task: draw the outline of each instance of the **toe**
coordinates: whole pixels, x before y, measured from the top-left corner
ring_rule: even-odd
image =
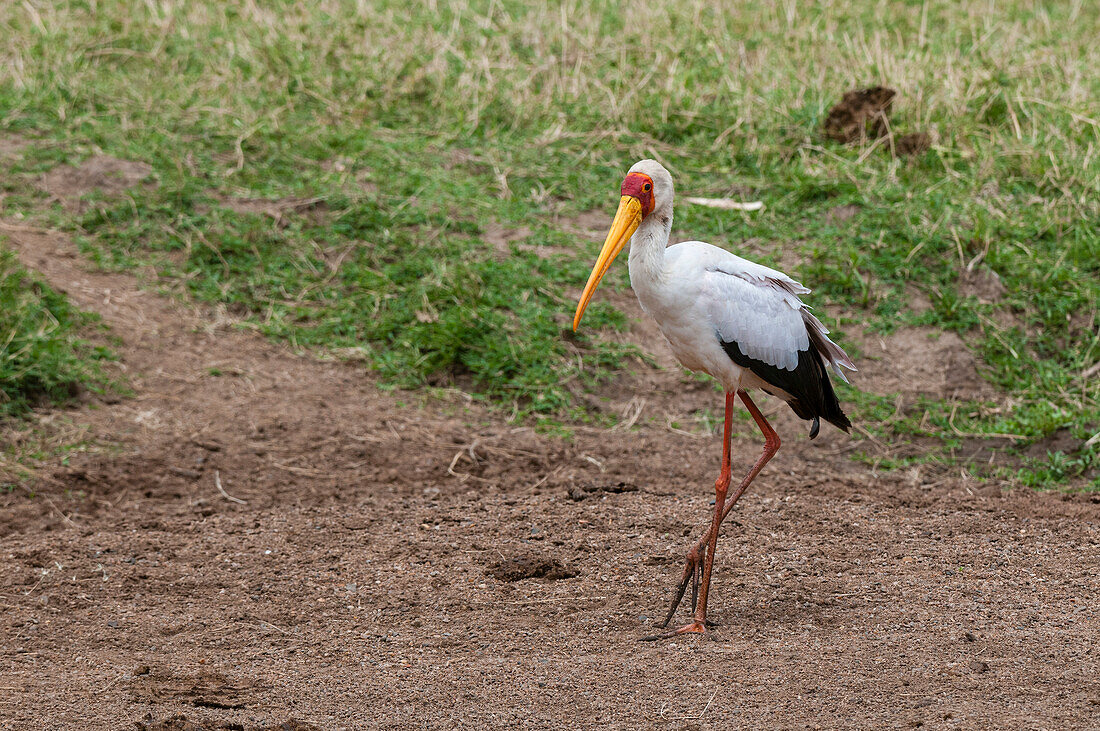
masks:
[[[678,629],[673,633],[674,635],[691,634],[702,634],[706,631],[704,623],[698,622],[693,622]]]

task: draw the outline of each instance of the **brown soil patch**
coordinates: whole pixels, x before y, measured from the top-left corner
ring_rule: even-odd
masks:
[[[922,394],[940,398],[976,399],[993,397],[997,392],[978,374],[978,361],[958,335],[950,332],[939,332],[927,327],[904,328],[886,336],[867,334],[860,337],[864,356],[857,361],[859,371],[850,379],[857,387],[880,394],[898,393],[912,395]]]
[[[532,232],[529,227],[507,228],[496,222],[488,224],[482,234],[483,240],[494,248],[498,255],[505,256],[511,253],[510,244],[527,239]]]
[[[569,497],[574,500],[581,500],[604,493],[619,494],[638,491],[638,487],[631,483],[621,481],[609,484],[601,484],[579,485],[571,489],[569,493]]]
[[[8,163],[20,157],[24,149],[30,145],[30,140],[22,136],[13,134],[0,134],[0,163]]]
[[[452,170],[456,168],[463,168],[477,174],[484,174],[490,172],[493,168],[484,157],[470,150],[456,147],[448,147],[445,151],[441,149],[440,153],[443,167],[447,170]]]
[[[600,209],[594,209],[569,218],[561,218],[555,221],[555,225],[568,232],[587,238],[597,238],[602,241],[610,227],[614,212]]]
[[[986,267],[981,267],[968,271],[961,272],[958,286],[959,294],[963,296],[973,296],[983,303],[996,303],[1000,301],[1006,291],[1003,283],[997,273]]]
[[[842,222],[850,220],[858,215],[862,208],[859,204],[847,204],[832,208],[827,214],[828,220],[834,222]]]
[[[824,135],[829,139],[848,144],[864,142],[884,137],[891,133],[889,118],[897,92],[887,87],[878,86],[846,92],[839,103],[831,108],[823,124]],[[902,156],[913,156],[924,153],[931,148],[932,138],[927,132],[915,132],[894,136],[891,148],[895,154]]]
[[[853,143],[884,136],[889,130],[887,119],[897,91],[883,86],[877,86],[868,88],[846,92],[839,103],[830,109],[823,126],[825,137],[843,143]]]
[[[494,249],[498,257],[510,256],[513,243],[518,251],[533,252],[539,258],[546,259],[556,255],[569,253],[565,248],[561,247],[524,243],[533,233],[529,227],[523,226],[516,228],[507,228],[496,222],[492,222],[486,227],[482,234],[482,239]]]
[[[21,231],[10,234],[23,260],[112,326],[135,396],[42,415],[43,423],[75,422],[94,432],[97,442],[41,469],[33,497],[23,490],[0,493],[0,677],[0,715],[9,727],[122,728],[276,728],[293,718],[320,728],[385,727],[665,728],[958,726],[963,728],[1084,727],[1093,722],[1100,693],[1100,615],[1093,600],[1100,589],[1100,505],[1074,496],[1012,492],[930,466],[883,474],[846,457],[854,444],[834,429],[807,443],[799,423],[778,414],[784,446],[731,516],[719,544],[709,637],[639,644],[664,608],[686,547],[707,519],[720,446],[711,429],[676,427],[658,415],[720,408],[720,396],[676,371],[645,368],[618,383],[620,407],[628,394],[647,401],[632,429],[575,428],[569,440],[543,435],[465,401],[441,402],[379,391],[360,367],[296,356],[207,312],[142,291],[131,276],[92,271],[56,233]],[[486,569],[512,556],[577,573],[567,580],[495,578]],[[760,438],[750,435],[733,446],[740,471],[759,453]],[[938,346],[917,337],[913,349]]]
[[[183,677],[172,675],[162,675],[158,672],[149,671],[137,675],[129,682],[131,693],[135,701],[142,703],[162,703],[171,701],[198,707],[225,709],[236,709],[246,707],[255,684],[247,680],[233,680],[219,673],[202,671],[196,674]]]
[[[152,167],[145,162],[124,160],[97,153],[76,166],[64,165],[56,167],[43,175],[38,186],[46,192],[59,199],[68,206],[80,207],[82,197],[94,191],[107,195],[117,195],[140,184],[153,184],[149,179],[153,171]]]
[[[930,311],[933,307],[932,301],[926,292],[911,284],[907,284],[905,288],[906,305],[909,309],[918,314]]]
[[[1026,451],[1026,455],[1033,458],[1045,458],[1050,453],[1061,452],[1071,456],[1082,449],[1083,441],[1073,436],[1069,429],[1062,428],[1030,445]]]
[[[275,725],[255,725],[232,722],[225,723],[216,720],[198,721],[191,720],[185,714],[175,714],[169,717],[153,720],[151,712],[144,721],[134,721],[137,731],[320,731],[319,726],[291,719]]]
[[[245,198],[226,196],[219,196],[219,205],[237,213],[270,216],[278,226],[286,226],[292,216],[303,216],[313,223],[319,223],[327,219],[329,211],[328,204],[321,198],[290,197],[275,199]]]
[[[894,147],[898,155],[907,156],[912,156],[924,153],[931,148],[932,140],[930,134],[923,132],[904,134],[896,138],[894,143]]]
[[[521,555],[503,559],[490,567],[488,574],[499,580],[507,582],[514,582],[526,579],[538,579],[557,580],[571,578],[577,575],[575,571],[568,569],[555,559],[537,555]]]

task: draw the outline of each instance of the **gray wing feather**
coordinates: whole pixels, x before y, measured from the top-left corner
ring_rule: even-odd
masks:
[[[853,371],[857,370],[849,356],[835,343],[828,336],[829,331],[807,308],[803,307],[802,314],[809,336],[819,353],[840,379],[848,384],[848,380],[841,369],[842,366]]]
[[[742,278],[762,286],[781,290],[793,295],[805,294],[809,294],[811,290],[782,272],[747,260],[732,254],[728,254],[725,260],[715,264],[714,269],[733,276]],[[797,303],[802,306],[801,300]]]
[[[726,342],[736,342],[745,355],[784,370],[796,370],[800,352],[808,349],[811,343],[842,380],[847,381],[840,367],[856,370],[851,360],[843,350],[828,338],[828,330],[809,310],[797,295],[808,294],[810,290],[781,272],[731,255],[705,270],[702,284],[708,313],[720,338]]]
[[[743,353],[749,357],[784,370],[794,370],[798,364],[798,353],[809,348],[809,335],[801,313],[802,304],[796,295],[782,286],[770,286],[717,269],[708,269],[704,275],[702,284],[708,314],[720,338],[726,342],[736,342]]]

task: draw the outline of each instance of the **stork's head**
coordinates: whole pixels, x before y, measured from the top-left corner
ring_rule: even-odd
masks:
[[[575,331],[596,288],[614,260],[644,220],[651,216],[659,216],[665,224],[670,224],[673,198],[673,185],[671,175],[661,164],[654,160],[648,159],[637,162],[631,167],[622,183],[620,204],[602,249],[585,287],[574,318],[573,327]]]

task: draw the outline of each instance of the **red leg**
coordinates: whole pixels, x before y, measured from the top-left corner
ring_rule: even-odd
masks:
[[[715,522],[720,522],[721,506],[716,502],[716,509],[711,528],[695,546],[688,552],[686,565],[677,592],[672,601],[670,609],[661,626],[667,626],[684,595],[688,585],[692,583],[692,611],[696,611],[699,592],[699,566],[706,562],[708,545],[711,533],[715,528]],[[735,398],[735,392],[726,392],[723,437],[723,451],[722,468],[718,479],[715,484],[716,494],[716,501],[720,493],[723,498],[731,480],[731,447],[732,415]]]
[[[765,437],[764,451],[727,503],[726,496],[731,477],[730,452],[732,409],[735,393],[726,393],[726,406],[722,473],[715,485],[716,492],[715,513],[709,530],[688,553],[686,566],[679,586],[668,613],[660,626],[667,626],[681,601],[689,581],[697,580],[700,563],[704,564],[698,606],[693,591],[693,603],[694,621],[673,633],[704,633],[707,600],[718,533],[721,523],[747,489],[749,485],[780,447],[780,439],[745,391],[738,391],[736,395],[740,397]]]
[[[780,438],[745,391],[740,391],[739,395],[744,404],[765,437],[765,444],[763,452],[750,471],[743,480],[725,508],[723,520],[747,489],[750,483],[777,452],[781,445]]]

